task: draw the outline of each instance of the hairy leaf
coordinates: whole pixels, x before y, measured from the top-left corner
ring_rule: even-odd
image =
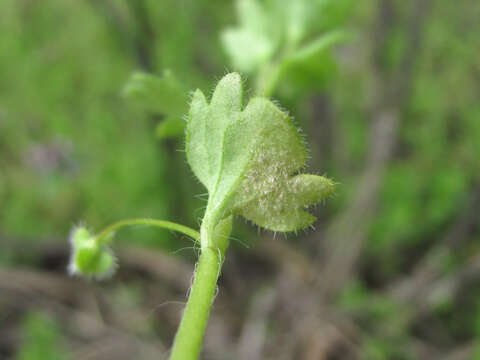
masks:
[[[334,183],[324,177],[297,173],[304,167],[307,155],[300,135],[288,115],[266,98],[253,98],[242,111],[242,89],[240,76],[235,73],[227,75],[218,83],[209,105],[200,89],[194,94],[188,119],[186,148],[188,161],[195,174],[208,190],[209,194],[207,214],[218,220],[229,214],[239,214],[261,226],[276,231],[291,231],[303,228],[312,224],[315,218],[304,210],[307,206],[315,204],[334,190]]]

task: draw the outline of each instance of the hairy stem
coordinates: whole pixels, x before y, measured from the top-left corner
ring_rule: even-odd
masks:
[[[209,247],[202,249],[195,274],[195,278],[183,316],[181,323],[176,335],[171,355],[170,360],[197,360],[201,350],[204,334],[215,292],[217,280],[221,265],[221,260],[218,252],[214,249]]]
[[[214,233],[204,229],[209,229],[207,222],[203,221],[201,232],[202,236],[201,243],[202,244],[201,253],[196,268],[195,277],[179,328],[176,334],[170,360],[194,360],[198,359],[202,346],[205,331],[211,308],[213,303],[218,277],[220,273],[231,230],[232,220],[231,216],[220,221],[215,228]]]

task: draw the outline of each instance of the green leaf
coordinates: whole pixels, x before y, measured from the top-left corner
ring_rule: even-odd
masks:
[[[282,78],[283,88],[285,93],[294,91],[316,89],[324,87],[326,81],[332,77],[335,72],[335,63],[330,49],[335,45],[346,41],[350,38],[350,34],[345,31],[335,30],[324,34],[304,45],[290,55],[285,57],[280,63],[278,76]]]
[[[239,27],[228,28],[221,33],[221,41],[224,48],[236,69],[246,72],[253,72],[270,59],[273,55],[278,46],[278,22],[274,22],[269,12],[260,4],[255,0],[240,0],[236,2],[237,6],[237,12],[239,23]]]
[[[179,81],[175,78],[171,72],[166,70],[161,77],[142,72],[137,72],[133,74],[125,86],[123,91],[125,96],[131,100],[144,110],[150,113],[164,116],[164,120],[160,122],[156,130],[157,135],[161,138],[174,137],[181,136],[184,132],[185,122],[183,118],[188,109],[187,91]]]
[[[222,171],[223,143],[227,127],[239,119],[242,102],[242,89],[240,75],[233,73],[224,77],[218,84],[212,97],[210,105],[209,106],[203,94],[199,89],[194,93],[187,122],[186,133],[186,148],[187,158],[193,171],[199,179],[205,186],[211,194],[215,192],[215,188]]]
[[[283,66],[287,67],[304,64],[313,60],[327,50],[332,46],[345,41],[349,38],[349,33],[345,31],[340,31],[336,30],[322,35],[300,48],[294,53],[283,60]]]
[[[237,16],[239,24],[235,27],[228,28],[222,32],[221,39],[222,45],[235,68],[246,73],[252,73],[261,69],[264,65],[287,60],[287,63],[297,62],[314,52],[317,52],[326,48],[332,44],[326,44],[331,40],[329,31],[339,23],[335,21],[331,21],[330,17],[337,17],[336,12],[343,13],[344,5],[336,4],[341,0],[273,0],[262,2],[255,0],[237,0]],[[321,36],[304,47],[302,42],[320,32],[327,32],[327,35]]]
[[[285,41],[290,46],[296,46],[305,36],[308,30],[310,24],[310,20],[315,16],[318,22],[318,14],[312,6],[312,0],[297,0],[293,1],[289,0],[273,0],[272,7],[271,16],[284,23],[283,27]]]
[[[248,170],[245,174],[233,206],[234,212],[240,214],[260,226],[273,231],[292,231],[306,227],[312,224],[316,219],[303,208],[313,205],[333,192],[335,186],[332,181],[320,176],[304,174],[292,176],[304,167],[307,156],[303,142],[291,119],[269,100],[262,98],[253,98],[243,113],[250,118],[253,124],[250,136],[255,137],[253,156],[249,159]]]
[[[253,98],[242,111],[242,89],[240,76],[235,73],[227,75],[218,83],[209,105],[200,89],[196,91],[192,100],[186,131],[187,138],[186,145],[187,159],[193,171],[209,192],[209,200],[205,217],[214,219],[212,228],[224,217],[230,214],[239,214],[261,226],[274,231],[293,231],[311,225],[316,219],[304,209],[316,203],[333,192],[335,185],[331,180],[316,175],[298,174],[305,164],[307,154],[301,137],[289,116],[270,101],[264,98]]]
[[[185,126],[185,122],[183,119],[176,117],[170,117],[158,123],[155,132],[158,138],[163,139],[176,137],[180,136],[184,134]]]

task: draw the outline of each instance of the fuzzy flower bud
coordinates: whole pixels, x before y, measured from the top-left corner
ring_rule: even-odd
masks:
[[[70,236],[71,249],[72,249],[70,261],[68,268],[71,275],[79,275],[101,279],[109,277],[114,273],[116,266],[116,259],[112,252],[107,246],[103,244],[84,227],[80,226],[73,229]]]

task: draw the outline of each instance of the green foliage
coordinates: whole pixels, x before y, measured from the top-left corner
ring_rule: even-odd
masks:
[[[362,284],[358,280],[353,280],[344,289],[338,299],[339,306],[344,310],[357,316],[363,321],[366,319],[371,322],[371,326],[374,323],[381,323],[388,324],[389,328],[394,330],[397,334],[402,334],[408,322],[409,313],[407,308],[397,303],[390,298],[379,293],[371,292]]]
[[[161,139],[183,135],[185,124],[183,117],[188,109],[187,102],[187,91],[183,86],[173,75],[170,71],[165,71],[162,77],[158,77],[147,73],[139,72],[134,73],[124,87],[124,95],[136,103],[150,114],[161,115],[165,118],[157,125],[156,134]]]
[[[224,31],[222,35],[222,42],[235,67],[242,71],[249,72],[253,72],[269,60],[274,55],[280,35],[276,34],[274,23],[260,4],[255,0],[245,0],[243,1],[237,1],[237,11],[240,24],[239,28],[231,28]]]
[[[170,194],[164,190],[167,183],[168,154],[165,148],[157,146],[150,124],[129,107],[121,96],[121,89],[132,68],[136,68],[135,59],[126,44],[121,45],[105,20],[89,2],[50,0],[39,2],[2,0],[0,28],[3,35],[0,44],[0,68],[8,69],[0,79],[0,140],[1,144],[0,177],[1,228],[22,239],[47,240],[68,232],[74,219],[84,220],[93,226],[127,216],[133,208],[136,216],[156,215],[162,217],[170,211]],[[139,242],[160,245],[166,244],[168,234],[160,238],[147,230],[136,237]]]
[[[242,71],[256,95],[276,96],[306,130],[314,145],[310,153],[312,166],[342,180],[341,192],[328,202],[336,211],[321,214],[322,226],[336,220],[332,216],[350,207],[371,158],[366,158],[371,142],[371,116],[378,106],[392,105],[378,102],[377,80],[389,89],[397,87],[395,76],[411,43],[408,35],[411,30],[416,1],[363,2],[357,6],[352,0],[246,0],[242,1],[148,0],[135,1],[3,0],[0,6],[0,68],[5,70],[0,78],[0,266],[54,272],[51,262],[23,250],[56,241],[80,218],[96,229],[100,224],[129,216],[171,218],[190,225],[199,223],[204,204],[202,185],[189,175],[181,138],[186,122],[180,119],[188,112],[187,89],[208,89],[212,78],[226,69]],[[409,359],[407,340],[428,332],[431,319],[445,337],[479,343],[470,303],[458,302],[479,296],[477,287],[466,286],[458,299],[453,291],[424,310],[428,315],[417,321],[381,292],[411,272],[466,215],[480,171],[480,107],[478,101],[479,2],[454,2],[441,0],[426,9],[426,15],[417,33],[422,48],[409,56],[413,71],[407,96],[401,109],[392,160],[382,170],[374,218],[361,224],[369,229],[355,275],[367,285],[357,288],[347,287],[339,303],[365,335],[362,350],[366,359]],[[228,176],[239,180],[221,215],[238,214],[271,229],[293,228],[310,218],[296,193],[293,179],[300,177],[302,191],[319,187],[318,178],[292,171],[277,173],[271,162],[265,165],[272,177],[253,172],[261,164],[254,151],[244,170]],[[479,249],[478,226],[459,232],[459,247],[430,261],[438,276],[453,279]],[[129,230],[116,235],[117,239],[173,250],[183,238],[148,229]],[[80,244],[77,261],[83,269],[98,261],[105,248]],[[263,106],[280,124],[285,114],[269,102],[256,100],[242,101],[237,115]],[[230,215],[216,226],[213,240],[224,257],[231,225]],[[239,223],[235,236],[248,243],[257,238],[250,228]],[[43,335],[39,329],[36,337],[27,336],[22,346],[28,347]],[[312,240],[295,249],[301,252],[317,249]],[[297,209],[299,216],[285,217],[277,209]],[[350,37],[344,29],[355,30],[355,41],[336,47]],[[55,358],[56,336],[44,358]],[[196,101],[209,111],[212,104],[197,94]],[[305,196],[309,203],[320,197],[318,192]],[[38,327],[48,329],[51,322],[40,321]],[[98,238],[98,234],[85,234],[84,239]],[[92,272],[103,272],[107,266],[100,266]],[[391,324],[395,331],[385,330],[384,324]]]
[[[201,91],[197,90],[193,96],[186,131],[186,152],[188,161],[193,171],[209,192],[209,199],[199,234],[184,226],[162,220],[148,219],[127,219],[114,224],[94,236],[84,227],[75,228],[71,236],[72,254],[69,268],[71,273],[100,278],[110,275],[115,267],[115,259],[107,246],[113,236],[114,231],[124,226],[141,224],[156,226],[178,231],[191,236],[201,242],[201,252],[192,289],[173,347],[171,358],[177,360],[198,359],[217,281],[228,244],[234,214],[240,214],[261,226],[274,231],[293,231],[307,227],[315,221],[315,217],[305,211],[306,207],[315,204],[332,193],[336,185],[326,177],[298,173],[305,165],[307,154],[301,137],[290,118],[268,99],[260,97],[252,98],[243,110],[243,93],[240,75],[234,72],[223,77],[217,85],[209,104]],[[147,91],[167,85],[147,75],[137,75],[127,89],[128,94],[142,98],[147,105],[152,97]],[[165,90],[167,99],[170,92]]]
[[[387,296],[371,291],[359,282],[354,280],[349,283],[342,292],[338,299],[338,304],[341,309],[355,318],[357,323],[370,334],[362,344],[361,354],[361,358],[366,360],[375,359],[382,360],[391,359],[414,360],[407,345],[406,330],[411,316],[407,307],[396,302]]]
[[[316,218],[303,210],[308,206],[316,203],[333,192],[335,186],[332,181],[320,176],[302,174],[292,176],[304,167],[306,159],[306,153],[301,137],[289,117],[270,101],[263,98],[252,98],[242,111],[242,88],[240,76],[233,72],[219,81],[209,105],[200,89],[195,93],[191,105],[187,126],[187,159],[195,174],[209,191],[209,201],[205,218],[212,218],[215,225],[223,217],[232,214],[240,214],[262,227],[275,231],[292,231],[306,227],[312,224]]]
[[[343,43],[351,37],[346,31],[340,30],[332,30],[312,40],[290,55],[284,57],[279,66],[279,76],[289,85],[281,87],[286,92],[292,93],[301,89],[307,89],[309,90],[322,88],[328,79],[329,80],[335,68],[335,62],[332,58],[332,54],[328,50],[337,44]]]
[[[331,12],[338,12],[340,20],[342,13],[351,8],[349,1],[341,1],[319,0],[315,1],[303,0],[294,1],[274,0],[263,2],[256,0],[237,0],[237,14],[239,25],[225,29],[221,35],[222,44],[235,69],[247,73],[260,73],[258,86],[264,90],[266,95],[270,95],[280,78],[286,78],[286,88],[306,88],[317,87],[322,84],[326,74],[325,70],[332,68],[333,63],[327,51],[332,45],[346,40],[346,33],[332,30],[338,26],[341,21],[328,22]]]
[[[472,360],[480,360],[480,342],[478,342],[474,344],[474,348],[473,353]]]
[[[61,343],[61,332],[57,324],[49,317],[41,313],[37,313],[33,312],[28,314],[23,320],[22,330],[23,342],[17,355],[15,360],[44,360],[48,359],[55,360],[66,360],[70,358]]]

